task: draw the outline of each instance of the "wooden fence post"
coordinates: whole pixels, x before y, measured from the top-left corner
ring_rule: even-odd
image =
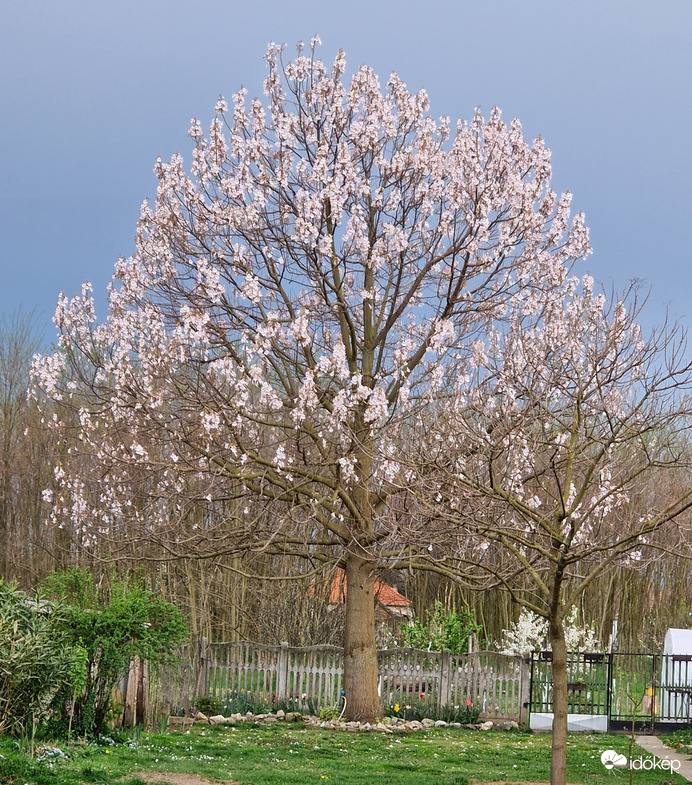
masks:
[[[192,697],[194,702],[199,695],[205,695],[208,693],[209,683],[208,673],[209,665],[208,659],[209,655],[208,646],[208,639],[204,637],[200,639],[199,651],[199,655],[197,667],[197,676],[195,686],[195,693]]]
[[[438,710],[442,710],[444,706],[451,703],[450,697],[451,679],[451,654],[449,650],[444,649],[441,655],[440,666],[439,695],[438,693]]]
[[[146,676],[147,664],[137,657],[138,662],[136,699],[135,724],[144,727],[146,718],[147,674]]]
[[[282,641],[280,645],[277,667],[278,672],[277,677],[277,700],[286,699],[289,697],[288,692],[288,677],[289,661],[288,642]]]
[[[123,716],[123,727],[128,728],[132,728],[136,723],[138,692],[139,673],[140,667],[139,658],[136,654],[130,661]]]

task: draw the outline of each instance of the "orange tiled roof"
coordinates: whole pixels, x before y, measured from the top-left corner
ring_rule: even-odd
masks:
[[[375,596],[377,600],[381,605],[395,607],[408,607],[413,603],[391,586],[375,577]],[[345,571],[341,568],[337,568],[332,581],[329,599],[329,603],[334,604],[344,602],[346,595],[346,588]]]

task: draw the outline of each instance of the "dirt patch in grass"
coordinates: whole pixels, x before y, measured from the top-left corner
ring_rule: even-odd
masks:
[[[127,777],[132,778],[136,777],[148,783],[171,783],[171,785],[218,785],[215,781],[198,775],[183,773],[145,772],[134,772]],[[228,781],[225,785],[240,785],[236,782]]]

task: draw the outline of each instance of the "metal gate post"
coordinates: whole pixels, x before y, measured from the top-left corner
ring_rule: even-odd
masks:
[[[607,667],[607,679],[606,704],[607,726],[608,732],[610,732],[610,727],[612,699],[613,658],[613,653],[611,650],[608,654]]]
[[[526,714],[527,726],[531,727],[530,726],[530,718],[532,709],[533,689],[534,667],[534,657],[535,653],[536,652],[532,651],[530,661],[530,669],[529,688],[527,704],[527,710]]]
[[[652,657],[652,669],[651,690],[652,694],[651,699],[651,709],[650,726],[649,730],[650,734],[654,734],[655,715],[655,711],[658,700],[658,682],[656,674],[657,674],[657,661],[658,655],[654,654]]]

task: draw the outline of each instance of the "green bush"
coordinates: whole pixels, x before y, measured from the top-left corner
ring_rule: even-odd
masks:
[[[321,708],[319,715],[320,720],[325,721],[334,721],[338,720],[341,714],[340,708],[333,706],[326,706]]]
[[[401,623],[400,628],[403,635],[404,644],[409,647],[438,652],[446,649],[455,654],[468,653],[468,643],[470,635],[482,633],[482,626],[476,622],[474,612],[468,609],[445,611],[442,603],[436,600],[433,613],[429,619],[428,624],[424,625],[419,619],[415,619],[412,625]]]
[[[195,703],[195,710],[209,716],[219,715],[223,710],[224,706],[220,700],[211,696],[197,696]]]
[[[81,653],[84,665],[74,676],[73,686],[81,687],[77,696],[71,686],[63,690],[54,705],[57,713],[52,732],[64,736],[70,728],[79,735],[98,736],[109,718],[113,688],[127,672],[131,661],[136,655],[154,667],[172,663],[187,633],[187,626],[180,611],[158,595],[135,583],[115,578],[111,581],[109,594],[95,588],[90,572],[72,568],[48,577],[44,585],[48,595],[59,600],[64,608],[64,630],[73,646]]]
[[[49,716],[51,703],[60,691],[69,687],[74,663],[74,654],[65,626],[65,616],[62,608],[44,600],[38,594],[34,599],[14,586],[0,580],[0,733],[33,734],[36,724]]]

